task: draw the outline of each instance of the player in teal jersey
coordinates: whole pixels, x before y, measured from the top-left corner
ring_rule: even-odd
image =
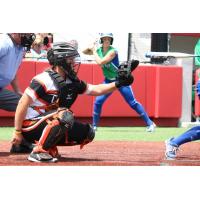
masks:
[[[115,81],[117,76],[117,73],[119,65],[119,59],[117,50],[112,46],[113,40],[113,34],[111,33],[100,33],[100,43],[102,44],[98,49],[93,52],[97,64],[101,66],[105,78],[103,83],[110,83]],[[149,132],[153,132],[155,128],[155,124],[150,119],[143,107],[136,99],[132,90],[131,86],[129,85],[130,86],[125,86],[121,87],[118,89],[121,94],[132,109],[136,111],[144,121],[147,127],[146,131]],[[95,101],[93,111],[93,127],[96,131],[99,122],[103,104],[106,100],[112,93],[109,93],[109,94],[98,96]]]

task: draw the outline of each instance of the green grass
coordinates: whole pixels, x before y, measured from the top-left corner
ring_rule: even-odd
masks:
[[[96,135],[95,139],[98,140],[112,140],[131,141],[131,140],[138,141],[163,141],[169,138],[169,137],[181,135],[180,134],[187,130],[186,128],[161,128],[157,127],[155,132],[153,133],[147,133],[145,129],[145,127],[111,127],[100,127],[97,132]]]
[[[173,136],[177,136],[181,134],[188,129],[184,128],[169,128],[157,127],[155,132],[153,133],[148,133],[145,131],[145,127],[99,127],[95,138],[96,141],[101,141],[105,140],[107,141],[111,140],[120,141],[163,141]],[[11,127],[1,127],[0,130],[0,140],[10,140],[12,136],[12,133],[14,129]]]

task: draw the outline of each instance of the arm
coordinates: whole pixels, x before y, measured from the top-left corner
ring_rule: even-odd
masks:
[[[22,128],[22,124],[25,118],[27,111],[27,110],[29,106],[32,102],[31,96],[30,98],[26,93],[24,93],[19,102],[16,110],[15,117],[15,129],[17,130],[21,130]]]
[[[11,83],[11,85],[14,91],[19,94],[22,95],[22,93],[19,87],[18,83],[17,74]]]
[[[13,134],[13,136],[12,143],[15,144],[20,144],[21,141],[23,137],[21,133],[22,125],[26,115],[27,111],[27,110],[29,106],[32,102],[32,99],[25,93],[24,93],[19,102],[16,110],[15,116],[15,120],[14,125],[15,123],[15,130]]]
[[[97,63],[97,64],[102,65],[110,62],[111,61],[112,61],[116,54],[115,51],[112,51],[105,56],[106,57],[100,58],[99,56],[95,50],[93,52],[95,60]]]
[[[115,82],[111,82],[113,83],[106,84],[102,84],[96,85],[88,84],[87,91],[86,89],[86,94],[93,96],[98,96],[108,93],[112,92],[117,89],[116,84]]]

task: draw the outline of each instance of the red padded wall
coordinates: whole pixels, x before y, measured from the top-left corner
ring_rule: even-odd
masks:
[[[181,116],[182,100],[182,68],[175,66],[146,65],[145,65],[140,65],[133,73],[135,80],[132,86],[134,94],[136,98],[144,107],[150,117],[161,119],[171,119],[177,118],[177,119]],[[105,103],[103,107],[102,113],[102,117],[119,117],[117,118],[124,117],[129,118],[138,116],[138,114],[130,108],[118,91],[115,91],[111,96]],[[49,64],[45,62],[23,61],[23,62],[18,73],[19,75],[19,83],[23,91],[29,84],[31,79],[37,74],[48,68]],[[92,64],[81,64],[79,72],[79,78],[89,83],[96,84],[102,83],[103,79],[103,76],[101,68],[98,65],[90,63]],[[90,96],[86,95],[80,95],[75,103],[72,107],[72,109],[77,117],[92,117],[93,105],[95,97]],[[14,116],[14,113],[4,111],[0,109],[0,117],[5,117]],[[195,113],[199,115],[200,113],[200,106],[199,101],[195,100]]]

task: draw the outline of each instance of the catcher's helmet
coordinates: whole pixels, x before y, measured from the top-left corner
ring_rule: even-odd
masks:
[[[102,38],[106,37],[110,37],[111,39],[111,46],[113,43],[113,38],[114,40],[113,35],[112,33],[100,33],[100,41],[102,45],[103,41]]]
[[[57,66],[61,67],[68,77],[72,79],[76,78],[80,64],[81,64],[80,59],[80,55],[76,49],[70,44],[66,42],[60,42],[58,43],[54,43],[52,48],[47,52],[47,58],[49,62],[53,67]]]

